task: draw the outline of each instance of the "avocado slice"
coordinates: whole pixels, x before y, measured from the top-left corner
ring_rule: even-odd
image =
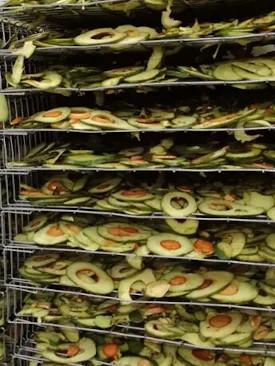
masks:
[[[94,186],[91,187],[88,191],[89,193],[96,194],[100,194],[109,192],[113,190],[119,186],[123,179],[116,177],[115,178],[105,179],[98,184]]]
[[[132,129],[132,126],[122,119],[118,118],[108,111],[102,110],[98,110],[96,111],[92,111],[89,116],[89,117],[86,118],[81,120],[83,122],[89,125],[100,127],[103,129],[124,129],[128,130]]]
[[[236,279],[235,279],[231,282],[225,287],[222,290],[211,295],[211,298],[220,302],[227,303],[237,303],[235,304],[249,302],[253,300],[257,297],[258,293],[258,291],[257,287],[253,284],[249,282],[240,281]]]
[[[234,258],[238,256],[242,251],[246,244],[246,237],[244,233],[240,232],[225,232],[222,236],[221,240],[216,243],[215,249],[215,253],[216,253],[218,257],[225,258]]]
[[[31,232],[35,232],[41,228],[46,224],[48,220],[48,216],[43,214],[42,215],[38,215],[25,226],[24,226],[22,230],[24,233]]]
[[[68,341],[74,343],[78,342],[80,338],[79,334],[79,330],[75,327],[74,323],[71,322],[63,319],[64,320],[59,320],[59,322],[58,323],[63,326],[66,326],[66,328],[61,328],[62,332]]]
[[[66,107],[59,107],[61,108],[56,108],[46,111],[40,112],[31,117],[34,121],[45,123],[54,123],[62,121],[69,117],[69,116],[71,112],[70,108]]]
[[[166,193],[163,197],[161,203],[162,208],[164,212],[165,213],[170,216],[175,217],[185,217],[190,215],[197,211],[197,204],[195,200],[189,193],[177,191],[171,191],[173,192]]]
[[[121,302],[126,303],[131,302],[131,297],[130,292],[135,283],[141,283],[143,288],[145,288],[147,284],[151,284],[150,283],[155,281],[156,280],[153,272],[152,269],[147,268],[127,278],[121,280],[118,287],[118,295]]]
[[[202,201],[198,206],[199,209],[202,213],[214,216],[229,217],[243,217],[256,216],[264,213],[264,209],[262,208],[250,206],[237,202],[230,202],[226,200],[222,199],[213,199],[207,198]]]
[[[118,222],[116,223],[109,223],[97,227],[98,234],[107,239],[113,240],[119,242],[139,241],[148,239],[151,236],[152,230],[149,228],[141,225],[129,223]]]
[[[236,332],[241,323],[243,319],[241,313],[233,312],[228,312],[226,313],[212,313],[207,316],[206,320],[200,323],[200,332],[202,336],[206,338],[217,339],[226,337]]]
[[[147,241],[147,246],[152,253],[165,256],[178,256],[183,255],[192,251],[193,247],[191,240],[186,237],[174,234],[166,233],[162,233],[150,236]]]
[[[120,32],[111,28],[98,28],[96,29],[82,33],[74,38],[74,43],[77,45],[87,46],[90,45],[97,45],[113,43],[117,42],[121,40],[126,37],[126,33]]]
[[[199,225],[199,221],[195,219],[188,219],[184,220],[178,219],[166,219],[165,221],[170,228],[174,231],[179,234],[186,235],[191,235],[196,233],[198,229]]]
[[[108,276],[106,272],[96,265],[88,262],[80,261],[76,261],[67,267],[66,273],[69,279],[74,282],[78,286],[86,290],[86,291],[98,294],[106,294],[111,293],[114,289],[114,284],[112,278]],[[95,278],[91,277],[95,276]]]
[[[237,74],[235,70],[234,71],[233,66],[231,62],[226,62],[216,65],[213,71],[213,75],[217,80],[232,81],[238,81],[243,79],[243,77]]]
[[[190,349],[183,347],[185,346],[180,346],[178,349],[178,353],[183,359],[189,363],[194,366],[214,366],[215,364],[215,354],[213,351],[200,349]]]
[[[142,202],[153,199],[154,197],[153,195],[146,190],[142,188],[132,188],[134,189],[123,190],[116,192],[112,196],[121,201],[132,202]]]
[[[41,356],[53,362],[55,362],[61,364],[75,364],[89,360],[96,355],[96,347],[94,342],[92,339],[82,337],[79,342],[73,344],[74,346],[78,348],[78,350],[77,354],[69,358],[66,354],[62,357],[58,351],[50,350],[44,350],[41,352]],[[67,350],[70,346],[70,344],[69,343]]]
[[[33,239],[34,241],[35,242],[41,245],[53,245],[63,243],[68,239],[67,235],[63,231],[58,223],[54,223],[45,226],[36,232]]]
[[[201,274],[197,273],[186,273],[178,271],[176,271],[176,270],[164,275],[162,278],[166,280],[170,285],[169,291],[172,292],[176,292],[189,291],[200,288],[204,282],[204,278]]]
[[[115,366],[156,366],[156,364],[155,362],[143,357],[133,356],[124,356],[117,360],[116,359]]]
[[[207,297],[216,293],[227,286],[233,279],[234,275],[232,273],[224,271],[209,271],[207,272],[202,274],[204,281],[202,285],[198,289],[194,290],[185,296],[187,297],[187,298],[191,300],[203,298]]]

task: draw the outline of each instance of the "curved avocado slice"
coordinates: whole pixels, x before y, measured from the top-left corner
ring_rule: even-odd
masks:
[[[77,45],[81,45],[85,46],[92,45],[96,45],[114,43],[119,41],[126,37],[125,33],[121,32],[118,31],[111,28],[99,28],[86,32],[85,32],[79,35],[74,38],[74,43]]]
[[[118,294],[120,301],[125,302],[131,302],[131,294],[130,296],[131,289],[135,283],[142,283],[142,287],[146,288],[146,285],[156,280],[153,272],[151,269],[147,268],[129,277],[121,280],[118,287]]]
[[[28,268],[36,268],[49,265],[49,264],[54,263],[58,258],[59,260],[59,255],[54,253],[48,253],[46,254],[40,254],[34,255],[26,259],[24,263],[24,266]]]
[[[69,117],[69,116],[71,112],[70,108],[66,107],[59,107],[61,108],[56,108],[46,111],[41,112],[31,117],[34,121],[45,123],[54,123],[62,121]]]
[[[161,72],[162,71],[158,69],[154,69],[152,70],[148,70],[142,71],[137,74],[130,76],[126,77],[124,80],[124,82],[133,84],[135,83],[146,82],[151,80],[157,77]]]
[[[92,111],[87,118],[80,120],[85,123],[93,126],[100,127],[103,129],[132,129],[132,126],[122,119],[119,118],[115,116],[108,111],[100,110],[96,111]]]
[[[201,287],[191,292],[187,295],[185,296],[189,299],[198,299],[207,297],[219,291],[227,286],[233,279],[233,274],[229,272],[223,271],[210,271],[208,272],[202,274],[202,275],[204,279],[204,283],[201,286]]]
[[[194,366],[214,366],[215,364],[215,354],[213,351],[200,349],[194,349],[192,350],[182,346],[178,348],[178,353],[183,359],[189,363]]]
[[[91,339],[82,337],[74,346],[78,348],[78,353],[75,355],[70,357],[66,356],[68,355],[62,356],[57,352],[52,350],[45,350],[41,352],[41,356],[53,362],[55,362],[61,364],[74,364],[90,360],[91,358],[95,356],[96,352],[96,347],[94,341]]]
[[[236,279],[234,279],[234,280],[220,291],[215,293],[216,294],[211,295],[211,298],[220,302],[227,303],[244,303],[249,302],[253,300],[257,297],[258,293],[258,290],[255,285],[252,284],[248,282],[242,282]]]
[[[194,219],[188,219],[184,220],[176,219],[166,219],[165,221],[170,228],[174,231],[179,234],[186,235],[191,235],[196,233],[199,226],[199,221]]]
[[[137,202],[142,202],[148,200],[150,200],[154,198],[153,195],[144,189],[142,188],[133,188],[135,189],[123,190],[119,191],[114,193],[113,196],[114,197],[119,200],[128,202],[127,201],[132,202],[130,201]]]
[[[178,271],[172,271],[172,272],[165,275],[162,278],[166,280],[170,285],[169,291],[172,292],[192,291],[192,290],[200,288],[203,284],[205,280],[203,276],[198,273],[186,273]]]
[[[91,187],[88,191],[89,193],[98,194],[106,193],[111,191],[117,187],[122,181],[122,179],[120,178],[111,178],[101,182],[95,186]]]
[[[267,246],[271,249],[275,251],[275,233],[272,233],[266,236],[268,237],[265,238],[265,242]]]
[[[110,78],[117,77],[129,77],[137,74],[141,72],[145,68],[138,66],[128,66],[130,67],[125,67],[117,68],[109,70],[103,72],[103,75],[106,77],[112,77]]]
[[[197,209],[197,204],[194,198],[189,194],[185,192],[174,191],[165,194],[162,199],[161,204],[163,210],[167,215],[177,217],[185,217],[190,215],[194,213]]]
[[[203,337],[213,339],[226,337],[226,336],[230,335],[236,331],[241,323],[243,318],[241,313],[233,312],[229,312],[225,313],[212,313],[207,316],[206,320],[200,323],[200,332]]]
[[[168,256],[178,256],[183,255],[192,251],[193,249],[193,245],[191,241],[186,237],[174,234],[166,233],[162,233],[150,236],[147,241],[147,246],[151,252],[159,255]]]
[[[75,283],[78,286],[86,290],[86,291],[98,294],[107,294],[113,291],[114,285],[112,278],[107,275],[107,273],[97,266],[88,262],[81,261],[77,261],[70,265],[67,269],[66,273],[69,279]],[[92,278],[93,275],[97,278]]]
[[[124,262],[122,262],[115,265],[110,268],[109,273],[114,280],[117,280],[126,279],[131,276],[135,275],[137,272],[138,271],[134,268],[128,265],[128,263]]]
[[[246,237],[244,233],[240,232],[231,232],[229,233],[225,232],[222,236],[221,240],[216,243],[215,250],[215,252],[219,258],[234,258],[238,256],[242,251],[244,248],[246,244]]]
[[[48,220],[48,216],[46,215],[38,215],[32,220],[27,224],[29,225],[24,226],[22,230],[24,232],[34,232],[38,230],[44,226],[47,222]]]
[[[78,342],[80,338],[79,334],[79,330],[75,327],[74,323],[71,322],[67,320],[61,320],[57,323],[64,326],[65,326],[65,328],[61,328],[62,332],[68,341],[74,343]]]
[[[125,223],[119,222],[117,223],[109,223],[97,227],[98,234],[107,239],[113,240],[119,242],[139,241],[148,239],[151,236],[152,232],[150,229],[144,226],[135,224]]]
[[[198,206],[199,209],[202,213],[212,215],[212,216],[231,217],[229,216],[235,217],[256,216],[264,213],[264,209],[262,208],[250,206],[235,202],[230,202],[226,200],[220,199],[211,199],[207,198],[201,202]]]
[[[263,208],[266,211],[273,207],[275,203],[272,195],[267,195],[261,194],[257,192],[251,191],[253,192],[244,192],[244,194],[243,198],[244,202],[250,206]]]
[[[68,239],[67,236],[61,228],[59,224],[58,223],[54,223],[46,226],[36,232],[33,239],[35,242],[41,245],[52,245],[59,244],[64,242]]]

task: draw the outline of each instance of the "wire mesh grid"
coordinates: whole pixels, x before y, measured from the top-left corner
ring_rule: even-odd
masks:
[[[24,164],[24,156],[33,148],[37,146],[41,143],[49,143],[56,140],[56,136],[54,132],[39,132],[23,135],[9,135],[3,136],[3,156],[4,168],[12,171],[16,171],[25,173],[35,171],[50,171],[57,170],[62,171],[97,172],[148,172],[153,171],[174,172],[172,173],[180,172],[201,173],[199,172],[219,173],[224,171],[229,172],[250,172],[273,173],[275,172],[275,168],[248,168],[231,166],[223,168],[218,167],[216,168],[191,168],[155,166],[151,167],[135,168],[130,167],[117,168],[85,166],[78,168],[74,166],[72,167],[68,164],[62,165],[61,168],[56,165],[46,166],[48,165],[30,166]],[[70,135],[66,135],[65,141],[70,141]]]
[[[17,314],[21,310],[24,303],[24,298],[29,292],[24,290],[10,289],[11,293],[9,297],[13,301],[9,305],[9,309],[12,309],[11,314],[15,316],[10,321],[11,324],[22,326],[32,329],[39,329],[49,327],[53,327],[57,329],[63,328],[72,329],[72,328],[77,329],[82,332],[94,334],[100,334],[104,336],[108,334],[110,336],[145,340],[158,343],[162,343],[194,349],[198,348],[203,349],[210,349],[214,351],[223,351],[237,353],[258,354],[275,355],[275,343],[271,341],[269,342],[264,342],[256,341],[250,348],[241,348],[232,346],[226,347],[217,346],[215,347],[206,347],[193,345],[185,342],[168,339],[162,339],[148,335],[143,326],[132,326],[127,324],[117,325],[109,329],[103,329],[88,327],[83,327],[76,325],[61,325],[54,322],[47,322],[39,321],[29,316],[21,316]]]
[[[22,233],[22,229],[32,218],[33,211],[14,212],[4,211],[2,216],[3,238],[2,243],[3,247],[13,248],[13,250],[24,251],[28,253],[34,253],[40,251],[61,253],[62,254],[69,254],[78,253],[79,255],[84,254],[89,254],[96,258],[99,256],[116,257],[123,259],[129,257],[136,257],[136,253],[127,253],[109,252],[101,250],[93,251],[89,251],[88,249],[74,248],[63,246],[58,247],[54,246],[49,246],[45,247],[32,243],[16,241],[15,237],[17,233]],[[183,264],[187,263],[196,264],[196,263],[213,265],[216,264],[220,265],[223,264],[228,265],[232,264],[251,266],[259,268],[275,268],[275,263],[256,262],[233,260],[235,259],[220,259],[216,257],[210,258],[196,258],[173,256],[163,256],[151,253],[143,256],[144,259],[150,259],[181,260]],[[62,210],[57,212],[62,213]]]
[[[57,284],[41,284],[35,283],[30,280],[22,278],[17,270],[22,266],[24,262],[30,255],[34,254],[33,250],[8,247],[4,249],[5,261],[9,262],[9,266],[5,267],[5,283],[7,288],[11,290],[16,290],[23,293],[27,293],[36,294],[40,291],[45,292],[51,292],[55,294],[62,294],[82,296],[89,298],[89,299],[99,301],[110,300],[119,302],[118,292],[115,289],[111,294],[105,295],[100,295],[86,292],[81,289],[76,287],[64,286]],[[153,304],[174,305],[178,304],[183,305],[210,307],[225,309],[234,309],[246,311],[247,310],[260,311],[270,313],[275,313],[275,307],[271,306],[265,307],[255,304],[236,304],[212,302],[196,301],[189,301],[184,298],[168,299],[170,298],[156,299],[144,298],[142,294],[138,293],[132,293],[132,303],[137,304]],[[15,307],[11,306],[11,310]],[[39,252],[35,252],[36,255]]]

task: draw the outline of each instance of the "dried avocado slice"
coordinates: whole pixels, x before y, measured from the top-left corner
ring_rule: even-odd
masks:
[[[154,235],[150,236],[147,241],[147,246],[151,252],[159,255],[168,256],[180,256],[190,252],[193,250],[193,245],[190,239],[186,237],[174,234],[168,233],[161,233]]]
[[[248,282],[240,281],[236,279],[235,279],[220,291],[215,293],[216,294],[211,295],[211,298],[220,302],[225,303],[237,303],[235,304],[249,302],[255,299],[258,294],[258,290],[255,285],[252,284]]]
[[[71,112],[70,108],[66,107],[59,107],[61,108],[50,109],[52,110],[45,111],[38,113],[31,117],[31,121],[32,120],[44,123],[54,123],[62,121],[69,117],[69,116]]]
[[[200,203],[198,207],[201,212],[205,214],[216,216],[229,217],[235,217],[256,216],[264,213],[264,209],[262,208],[245,205],[241,203],[235,202],[231,202],[226,200],[220,199],[205,199]]]
[[[222,63],[218,65],[216,65],[213,71],[213,74],[215,78],[219,80],[230,81],[238,81],[243,79],[241,76],[236,73],[231,62],[225,62],[227,63]]]
[[[59,244],[65,242],[68,238],[58,223],[54,223],[46,226],[36,232],[33,239],[34,241],[35,242],[41,245],[52,245]]]
[[[132,224],[117,222],[119,223],[109,223],[104,225],[98,226],[98,234],[105,238],[120,242],[139,241],[148,239],[151,236],[152,232],[150,229],[144,226]]]
[[[208,315],[206,319],[200,323],[200,332],[203,337],[208,338],[214,339],[221,338],[228,336],[237,331],[237,330],[241,323],[243,319],[241,313],[233,312],[228,312],[226,313],[220,313],[214,314],[212,313]]]
[[[195,289],[200,288],[204,282],[204,279],[202,275],[194,273],[187,273],[176,271],[171,271],[173,272],[167,274],[162,277],[162,279],[166,280],[170,285],[169,291],[173,293],[176,293],[186,291],[191,291]]]
[[[202,274],[204,281],[200,288],[197,289],[193,291],[186,295],[187,298],[191,300],[203,298],[205,298],[216,293],[227,286],[233,279],[233,274],[229,272],[223,271],[210,271]]]
[[[120,41],[127,36],[126,35],[126,34],[117,30],[115,30],[111,28],[101,28],[93,30],[81,34],[74,38],[74,43],[77,45],[81,45],[85,46],[92,45],[96,45],[114,43]]]
[[[83,337],[76,344],[74,343],[75,348],[77,348],[77,353],[70,357],[66,354],[64,355],[66,356],[61,356],[60,352],[53,350],[45,350],[41,352],[41,356],[53,362],[60,364],[74,364],[90,360],[91,358],[95,356],[96,352],[96,347],[94,342],[92,339]],[[70,347],[70,344],[67,346]]]
[[[198,229],[199,225],[199,221],[194,219],[188,219],[184,220],[178,219],[166,219],[165,221],[170,228],[174,231],[179,234],[186,235],[191,235],[196,233]]]
[[[162,208],[165,213],[170,216],[179,217],[185,217],[190,215],[194,213],[197,209],[197,204],[195,200],[189,193],[176,191],[172,191],[164,195],[161,202]]]
[[[99,111],[93,111],[90,113],[88,118],[81,119],[81,121],[89,125],[100,127],[103,129],[132,129],[132,126],[122,119],[119,118],[110,113],[110,112],[102,110],[97,110]]]
[[[114,290],[114,284],[112,278],[108,276],[106,272],[96,265],[88,262],[80,261],[71,264],[67,269],[66,273],[69,279],[75,283],[78,286],[86,290],[86,291],[98,294],[108,294]]]

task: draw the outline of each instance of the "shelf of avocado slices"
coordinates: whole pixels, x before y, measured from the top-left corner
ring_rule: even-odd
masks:
[[[212,23],[200,23],[196,21],[192,26],[181,26],[181,21],[171,18],[171,10],[169,6],[162,14],[162,25],[164,29],[161,33],[154,28],[141,26],[140,27],[129,24],[120,26],[116,28],[104,27],[106,28],[98,28],[77,34],[66,35],[66,33],[55,31],[43,31],[43,29],[24,38],[18,40],[7,42],[7,46],[1,49],[0,54],[6,56],[13,56],[22,55],[29,58],[34,53],[51,53],[80,51],[113,52],[133,51],[145,49],[157,46],[176,46],[180,45],[193,46],[203,46],[209,43],[213,45],[221,43],[238,43],[247,44],[251,42],[262,41],[272,41],[275,37],[275,12],[271,12],[265,16],[247,19],[240,21],[236,19],[232,21]]]
[[[240,355],[228,352],[217,352],[199,349],[193,350],[179,346],[160,344],[156,344],[149,341],[125,339],[121,337],[110,336],[106,338],[96,335],[87,335],[75,332],[70,333],[65,331],[62,333],[49,328],[44,330],[34,332],[33,338],[28,340],[27,347],[23,348],[16,354],[16,358],[26,360],[36,360],[42,365],[46,365],[46,362],[60,361],[62,364],[81,365],[87,365],[140,366],[151,366],[171,364],[173,360],[177,366],[186,365],[187,360],[190,365],[196,366],[204,364],[211,366],[217,364],[226,365],[233,361],[236,366],[243,366],[243,361],[248,359],[256,363],[260,366],[274,366],[274,358],[267,355],[252,355],[246,354]],[[85,350],[81,355],[70,355],[65,357],[64,354],[53,352],[59,347],[66,351],[73,347],[80,347]],[[57,346],[49,346],[54,343]],[[73,339],[78,339],[74,343]]]

